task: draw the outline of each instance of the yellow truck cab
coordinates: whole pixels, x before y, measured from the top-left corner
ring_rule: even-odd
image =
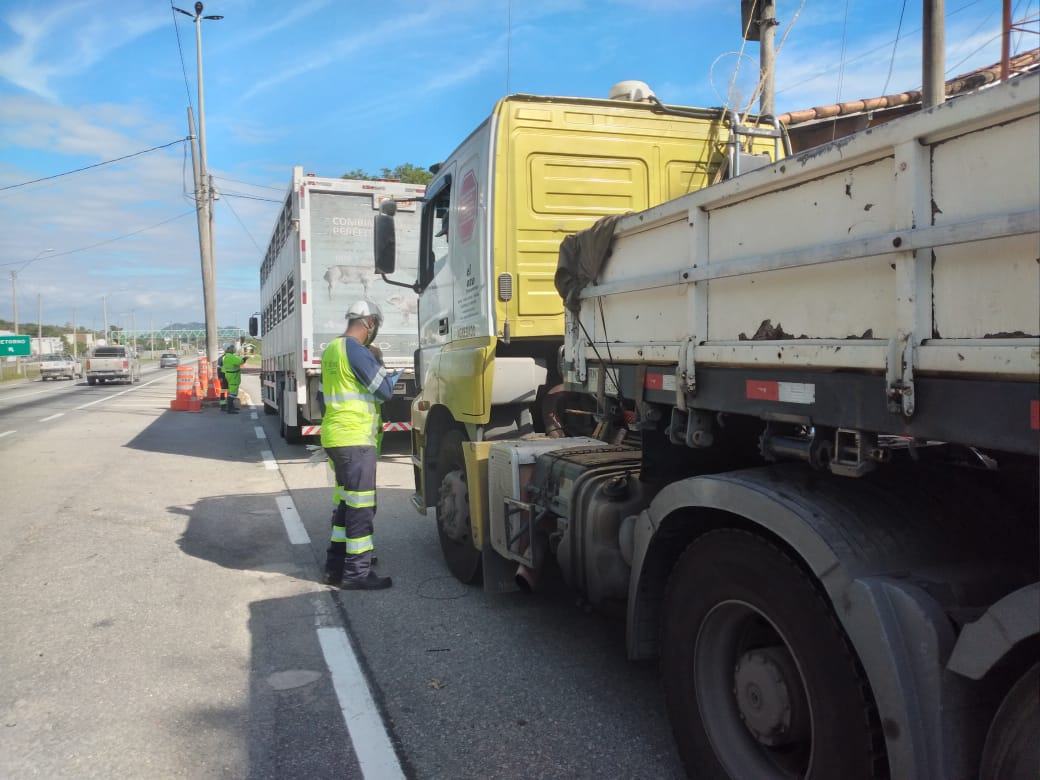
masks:
[[[436,506],[439,535],[449,568],[461,581],[479,580],[482,529],[470,527],[463,444],[552,430],[552,404],[563,384],[557,358],[564,333],[564,306],[554,283],[561,240],[605,217],[640,211],[780,158],[787,151],[786,136],[773,119],[755,117],[741,124],[734,113],[720,109],[679,108],[662,104],[642,82],[621,82],[607,99],[511,95],[499,101],[491,114],[435,171],[423,204],[417,280],[411,285],[418,293],[418,346],[415,368],[418,392],[412,406],[413,461],[417,491],[413,500],[420,513]],[[376,270],[385,276],[394,270],[392,205],[376,220]]]

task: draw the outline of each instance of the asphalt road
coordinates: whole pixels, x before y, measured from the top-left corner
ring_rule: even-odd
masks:
[[[622,623],[585,611],[557,580],[534,594],[487,594],[454,581],[442,562],[432,518],[418,516],[407,501],[413,489],[407,434],[390,435],[380,464],[376,544],[380,572],[394,576],[394,588],[379,592],[343,592],[319,584],[332,496],[328,467],[307,445],[287,446],[277,435],[276,419],[256,408],[232,417],[208,408],[199,413],[169,411],[176,371],[147,368],[139,384],[88,387],[84,382],[31,382],[0,388],[0,670],[0,776],[64,778],[620,778],[681,778],[655,668],[625,660]],[[246,375],[242,387],[251,399],[260,399],[257,377]]]

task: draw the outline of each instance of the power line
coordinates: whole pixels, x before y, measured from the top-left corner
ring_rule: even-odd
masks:
[[[45,257],[48,259],[72,254],[84,251],[115,242],[156,228],[187,216],[196,214],[194,209],[193,209],[160,222],[134,231],[86,246],[60,252],[48,253]],[[17,262],[0,263],[0,267],[14,265],[24,262],[25,261],[15,261]],[[43,259],[43,257],[33,259]]]
[[[906,0],[903,1],[897,28],[895,42],[894,40],[888,71],[884,85],[880,95],[887,95],[890,82],[893,71],[896,58],[896,54],[899,41],[906,8]]]
[[[186,91],[189,108],[193,105],[183,54],[183,50],[178,27],[175,7],[173,5],[173,0],[171,0],[170,6],[171,8],[171,15],[174,27],[177,43],[178,50]]]
[[[121,161],[166,148],[183,142],[188,139],[182,138],[171,142],[110,160],[105,161],[61,173],[24,182],[0,187],[0,191],[4,191],[58,178],[80,172]]]
[[[269,189],[280,193],[285,191],[285,187],[278,187],[271,185],[261,185],[234,179],[214,174],[213,177],[219,180],[232,182],[258,188]]]
[[[231,212],[256,249],[258,254],[262,254],[263,251],[257,243],[233,207],[222,197],[219,202],[223,203]]]
[[[222,197],[234,197],[244,199],[274,203],[282,203],[282,199],[275,199],[238,193],[221,189],[219,192]]]

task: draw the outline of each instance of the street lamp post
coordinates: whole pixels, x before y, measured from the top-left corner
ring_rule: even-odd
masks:
[[[195,169],[195,184],[206,331],[207,353],[211,361],[216,359],[217,345],[215,266],[213,255],[212,204],[213,196],[206,156],[203,67],[202,62],[201,20],[222,20],[220,15],[202,15],[203,3],[197,1],[194,5],[194,14],[176,7],[172,9],[193,18],[196,30],[199,114],[198,121],[198,163]],[[188,113],[191,130],[194,136],[194,122],[189,106]],[[194,159],[194,143],[192,147]]]

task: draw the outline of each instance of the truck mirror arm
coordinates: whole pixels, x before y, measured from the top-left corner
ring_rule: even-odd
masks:
[[[390,285],[404,287],[410,289],[417,294],[422,293],[422,288],[418,281],[411,283],[411,284],[389,279],[385,273],[379,273],[383,280],[383,281]]]

